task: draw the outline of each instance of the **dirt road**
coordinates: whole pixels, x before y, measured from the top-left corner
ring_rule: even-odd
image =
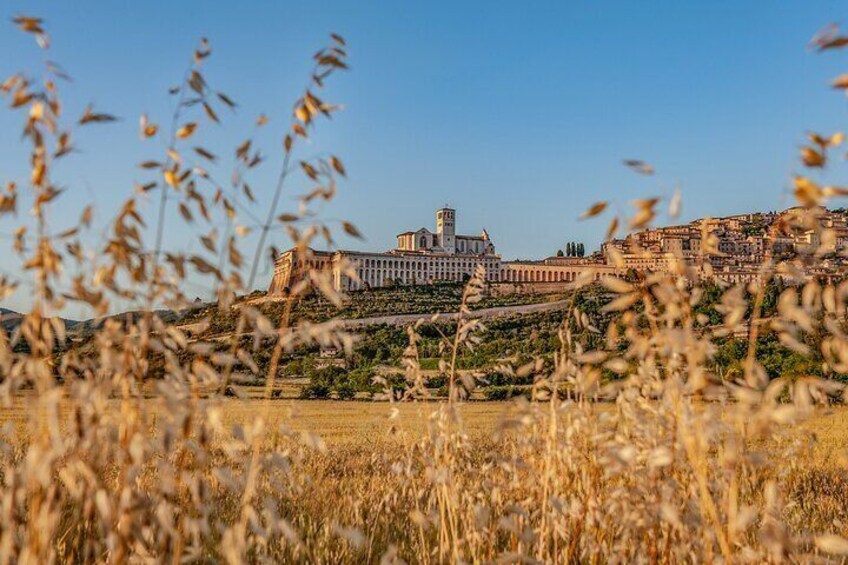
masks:
[[[471,318],[482,319],[519,314],[527,314],[554,310],[564,308],[569,300],[561,300],[552,302],[487,308],[472,310]],[[414,323],[420,319],[430,320],[434,314],[417,314],[408,314],[390,315],[338,320],[343,328],[350,329],[376,324],[399,325],[406,325]],[[458,315],[457,311],[448,313],[438,313],[436,320],[441,321],[456,319]],[[213,340],[219,340],[231,337],[232,333],[223,333],[218,335],[205,336],[204,339]],[[199,327],[199,323],[180,327],[184,330],[190,330]],[[250,331],[239,335],[251,335]]]
[[[473,310],[471,317],[481,319],[518,314],[525,314],[552,310],[564,308],[568,301],[562,300],[553,302],[522,305],[497,307]],[[429,319],[433,315],[421,314],[404,314],[400,315],[393,315],[341,320],[344,327],[349,328],[375,324],[404,325],[413,323],[420,319]],[[442,321],[456,319],[459,313],[439,313],[437,320]]]

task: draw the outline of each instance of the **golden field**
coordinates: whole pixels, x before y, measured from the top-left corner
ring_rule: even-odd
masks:
[[[329,400],[322,401],[294,400],[232,399],[219,399],[215,404],[221,408],[222,418],[227,425],[239,424],[246,427],[259,417],[266,417],[269,428],[287,427],[296,432],[311,432],[317,435],[330,446],[417,437],[426,431],[428,418],[436,403],[426,402],[400,402],[396,403],[359,401],[346,402]],[[463,422],[468,432],[474,434],[490,434],[495,431],[500,420],[511,413],[512,404],[508,402],[475,402],[462,405],[461,412]],[[32,394],[17,395],[8,406],[0,405],[0,426],[12,425],[17,433],[23,433],[32,423],[33,411],[36,404]],[[109,400],[109,410],[120,411],[120,400]],[[67,407],[59,405],[61,412],[67,417]],[[155,407],[155,402],[148,398],[144,401]],[[154,408],[149,421],[156,421]]]
[[[308,432],[316,434],[330,447],[367,442],[412,440],[426,432],[428,421],[438,402],[387,402],[316,400],[285,400],[252,398],[248,399],[220,399],[214,403],[220,407],[224,422],[229,425],[237,424],[247,427],[260,417],[267,418],[267,425],[272,428],[283,426],[295,432]],[[807,439],[812,441],[811,447],[817,463],[841,463],[848,460],[848,406],[818,407],[798,424],[787,428],[782,435],[783,439]],[[481,402],[461,403],[459,411],[465,431],[476,437],[495,434],[501,428],[503,423],[522,411],[512,402]],[[33,395],[24,393],[14,397],[9,405],[0,405],[0,426],[13,426],[15,433],[21,433],[31,425],[35,403]],[[615,411],[615,404],[602,402],[591,406],[596,414],[609,414]],[[110,400],[111,409],[120,410],[120,400]],[[802,466],[813,460],[800,461]]]
[[[731,503],[721,483],[729,469],[726,458],[733,448],[750,463],[736,468],[739,515],[747,515],[764,506],[766,512],[735,532],[738,553],[753,561],[768,560],[770,555],[745,548],[765,535],[780,535],[801,561],[818,559],[811,535],[826,530],[847,533],[848,501],[845,449],[848,426],[848,407],[814,407],[794,424],[776,426],[763,435],[743,424],[744,435],[735,436],[739,406],[696,403],[690,415],[682,403],[679,417],[698,427],[696,439],[718,420],[728,427],[720,431],[735,441],[748,437],[744,452],[721,439],[693,453],[668,425],[668,403],[654,400],[638,409],[618,403],[559,403],[552,421],[550,403],[529,402],[366,402],[218,399],[195,401],[205,425],[163,444],[161,431],[176,427],[162,398],[147,397],[132,409],[145,417],[139,427],[161,448],[141,465],[134,488],[162,508],[199,505],[189,486],[171,482],[182,474],[206,491],[202,503],[214,524],[239,524],[241,493],[252,488],[266,510],[280,512],[248,520],[266,539],[261,550],[265,558],[284,561],[359,562],[391,561],[426,562],[518,560],[520,553],[550,551],[538,561],[595,562],[601,550],[643,562],[651,551],[661,551],[670,562],[698,561],[693,553],[712,555],[711,537],[695,533],[701,510],[696,504],[699,476],[703,473],[720,508]],[[0,421],[14,450],[6,452],[17,462],[37,442],[29,432],[45,423],[38,415],[43,407],[33,394],[21,394],[0,411]],[[551,496],[579,510],[583,504],[597,504],[597,518],[554,511],[545,522],[542,501]],[[787,531],[769,534],[769,484],[778,485],[782,494],[777,512]],[[101,428],[111,428],[107,414],[115,414],[113,433],[120,435],[122,400],[108,399],[98,408]],[[186,553],[200,559],[218,554],[227,537],[212,534]],[[73,405],[59,400],[61,433],[74,437]],[[112,453],[98,472],[105,484],[116,479],[121,457]],[[538,531],[552,527],[552,544],[544,550],[521,524],[526,522]],[[650,461],[671,437],[678,438],[668,462]],[[251,453],[262,461],[262,479],[250,487]],[[603,537],[621,520],[631,524],[621,539]],[[58,528],[64,538],[86,526],[72,520]],[[62,513],[69,518],[85,510],[73,503]],[[442,535],[463,536],[448,545]]]

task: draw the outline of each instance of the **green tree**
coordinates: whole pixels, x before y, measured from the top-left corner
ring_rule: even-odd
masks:
[[[345,379],[335,385],[334,389],[338,399],[343,400],[350,400],[354,398],[356,393],[356,389],[349,379]]]

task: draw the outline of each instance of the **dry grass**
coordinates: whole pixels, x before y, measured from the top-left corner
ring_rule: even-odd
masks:
[[[383,402],[344,402],[329,400],[304,401],[292,399],[285,400],[241,399],[218,399],[224,424],[248,426],[267,405],[271,406],[268,423],[269,427],[286,426],[297,432],[315,432],[330,446],[367,442],[392,441],[399,439],[420,437],[427,429],[427,422],[437,404],[429,402],[387,404]],[[839,466],[848,462],[848,406],[816,407],[813,413],[799,425],[790,427],[785,432],[789,440],[814,439],[811,452],[813,458],[798,462],[803,467],[820,464]],[[521,404],[512,402],[481,402],[463,403],[459,409],[466,432],[475,436],[490,435],[496,432],[503,421],[511,419],[520,409]],[[36,404],[31,393],[20,393],[12,398],[9,406],[0,406],[0,426],[13,426],[15,434],[22,433],[31,423],[31,415]],[[599,403],[593,407],[597,414],[614,413],[615,404]],[[107,403],[108,411],[117,411],[120,407],[120,400],[112,400]],[[63,418],[68,418],[70,405],[62,402],[59,408]],[[155,420],[156,414],[153,409],[150,416]]]
[[[430,403],[347,403],[331,401],[269,401],[273,406],[260,449],[264,454],[286,453],[282,468],[287,469],[283,483],[272,470],[259,489],[267,504],[281,512],[291,539],[267,550],[274,559],[373,561],[386,554],[424,561],[444,559],[426,548],[439,545],[436,508],[421,498],[430,489],[425,456],[439,438],[435,416],[444,406]],[[488,560],[523,551],[521,529],[515,531],[511,521],[534,523],[535,502],[548,459],[538,439],[546,424],[544,405],[517,403],[465,403],[456,408],[467,437],[461,441],[464,473],[462,500],[476,500],[468,517],[479,522],[464,527],[488,538],[472,549],[478,559]],[[747,481],[779,484],[786,498],[779,517],[802,541],[804,536],[824,529],[848,534],[848,488],[844,460],[848,407],[816,408],[801,426],[790,427],[749,448],[749,454],[784,462],[780,466],[745,475]],[[662,506],[660,493],[643,492],[636,485],[642,478],[619,473],[640,463],[618,452],[599,453],[598,438],[564,439],[574,451],[557,455],[554,466],[558,479],[572,483],[578,500],[587,495],[574,472],[595,474],[595,496],[632,496],[632,490]],[[579,405],[565,403],[559,411],[568,431],[597,435],[620,429],[620,419],[629,419],[619,406],[608,403]],[[250,429],[267,402],[262,400],[210,399],[208,408],[220,413],[223,429]],[[22,457],[32,436],[26,432],[38,403],[29,395],[17,397],[2,413],[2,424],[17,427],[15,457]],[[238,504],[209,464],[197,470],[216,489],[208,501],[220,521],[236,520]],[[635,539],[615,549],[636,559],[643,557],[656,541]],[[147,464],[140,476],[140,489],[159,489],[156,465]],[[764,503],[755,485],[749,485],[739,502],[759,506]],[[163,416],[158,399],[147,399],[152,428]],[[590,558],[600,540],[593,540],[587,548],[574,548],[581,560]],[[596,456],[575,468],[559,458]],[[610,529],[622,516],[605,516],[597,526]],[[59,411],[63,420],[72,420],[71,406],[63,402]],[[727,423],[734,418],[735,406],[725,408],[720,419]],[[624,500],[609,510],[618,512],[641,500]],[[716,407],[702,404],[695,409],[704,415]],[[222,435],[219,448],[233,441],[229,433]],[[109,400],[108,411],[119,410],[119,400]],[[211,556],[218,552],[214,546],[201,548]],[[662,420],[642,423],[661,429]],[[481,511],[491,517],[479,523]],[[682,552],[674,560],[689,560]],[[552,489],[562,497],[568,490]],[[662,485],[659,475],[650,480]],[[220,458],[211,451],[212,463]],[[679,480],[692,480],[683,473]]]
[[[192,338],[154,313],[158,307],[187,307],[184,287],[189,274],[216,287],[220,311],[229,312],[238,294],[252,288],[273,227],[284,227],[305,262],[317,240],[333,247],[333,227],[358,236],[353,224],[317,221],[312,204],[333,198],[346,171],[340,159],[329,153],[310,155],[304,143],[337,106],[322,99],[333,74],[348,67],[346,42],[336,34],[317,55],[305,89],[284,126],[278,183],[259,204],[246,179],[266,158],[250,137],[236,144],[230,171],[201,144],[203,130],[236,104],[209,84],[203,73],[212,47],[201,41],[179,86],[169,127],[142,116],[141,140],[162,139],[166,147],[140,165],[150,178],[136,189],[93,247],[81,234],[93,225],[90,208],[71,229],[54,230],[47,219],[68,191],[53,176],[56,161],[69,157],[79,129],[115,120],[89,107],[70,125],[60,95],[65,73],[46,57],[44,68],[11,76],[0,89],[22,121],[30,174],[0,194],[0,217],[13,231],[12,255],[20,259],[21,280],[0,277],[0,298],[27,288],[34,304],[14,332],[0,331],[0,397],[6,424],[0,437],[0,563],[107,562],[488,562],[637,563],[838,561],[848,554],[848,490],[842,446],[845,386],[839,378],[848,373],[848,283],[820,284],[798,270],[832,251],[835,234],[818,220],[819,204],[848,191],[796,176],[794,193],[802,208],[772,227],[758,284],[728,287],[721,301],[722,327],[714,328],[695,309],[702,292],[697,283],[718,251],[716,235],[705,231],[697,266],[676,257],[667,272],[599,281],[618,296],[605,307],[616,316],[604,333],[571,299],[552,364],[542,359],[505,370],[532,379],[532,400],[502,406],[469,403],[476,379],[456,366],[462,352],[478,347],[484,326],[472,311],[486,292],[482,269],[465,286],[455,333],[441,336],[440,371],[448,380],[448,401],[431,403],[419,362],[420,322],[407,328],[409,343],[403,358],[408,388],[400,394],[383,381],[385,403],[300,403],[271,399],[285,354],[302,347],[330,346],[350,353],[356,341],[338,322],[292,324],[291,309],[307,292],[318,292],[338,307],[344,303],[327,270],[310,268],[293,288],[277,325],[248,303],[240,305],[232,339],[210,342]],[[816,356],[819,374],[769,380],[757,357],[757,334],[767,325],[795,352]],[[56,316],[70,301],[86,304],[98,316],[127,301],[141,313],[106,320],[84,352],[68,349],[64,326]],[[717,337],[743,332],[745,323],[751,328],[744,369],[730,382],[709,371]],[[202,233],[198,255],[168,246],[166,212],[172,208]],[[230,400],[225,395],[241,372],[259,373],[257,353],[270,353],[261,400]],[[788,261],[772,254],[774,240],[800,231],[822,245]],[[843,137],[811,135],[802,155],[804,165],[820,169]],[[637,200],[634,216],[615,220],[610,230],[644,228],[654,219],[660,199]],[[796,283],[781,295],[775,317],[762,319],[765,283],[778,274]],[[280,198],[293,175],[304,175],[311,190],[299,197],[297,210],[279,215]],[[50,45],[41,19],[20,17],[14,22],[45,50]],[[848,39],[830,28],[815,40],[819,50],[845,47]],[[250,262],[240,248],[250,230],[260,234]],[[149,194],[158,196],[156,212],[144,214]],[[627,162],[639,174],[653,174],[653,166]],[[162,379],[151,379],[151,363],[161,366]],[[27,220],[14,215],[19,208],[32,211]],[[606,210],[600,202],[586,216]],[[591,282],[591,272],[573,286]]]
[[[227,398],[219,400],[222,420],[227,427],[236,424],[247,426],[270,404],[268,426],[273,429],[284,426],[296,432],[316,432],[328,446],[369,442],[392,442],[417,438],[426,432],[428,419],[434,408],[434,403],[397,403],[391,406],[382,402],[346,402],[332,401],[272,400]],[[462,404],[461,413],[466,430],[473,435],[490,435],[496,430],[498,423],[512,411],[513,404],[505,402],[477,402]],[[18,435],[26,433],[30,426],[33,409],[37,406],[32,394],[21,393],[12,398],[10,405],[0,407],[0,426],[13,426],[6,432]],[[72,409],[71,403],[61,402],[59,408],[62,419],[68,418]],[[116,412],[120,410],[120,400],[107,401],[106,410]],[[155,408],[149,411],[149,423],[154,423],[158,417]],[[149,399],[145,401],[157,406],[162,406]]]

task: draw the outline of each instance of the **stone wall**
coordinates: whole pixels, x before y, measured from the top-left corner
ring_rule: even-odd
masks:
[[[488,292],[493,296],[499,296],[511,294],[548,294],[564,292],[573,287],[573,283],[564,282],[492,282],[488,284]]]

